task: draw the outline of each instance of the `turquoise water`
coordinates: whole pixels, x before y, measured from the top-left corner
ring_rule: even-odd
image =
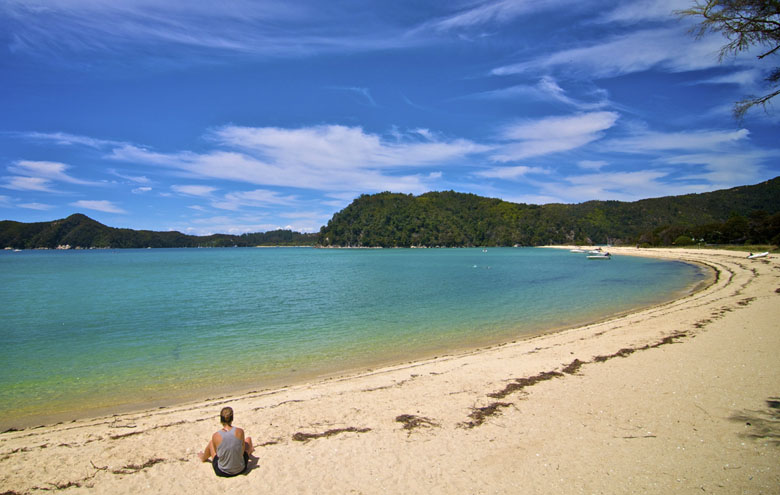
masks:
[[[583,255],[551,249],[321,250],[302,248],[271,249],[200,249],[0,252],[0,272],[0,417],[78,416],[86,411],[183,400],[205,393],[266,386],[358,367],[407,360],[457,348],[509,340],[539,331],[576,324],[670,298],[705,278],[698,268],[682,263],[618,256],[609,261],[587,261]]]

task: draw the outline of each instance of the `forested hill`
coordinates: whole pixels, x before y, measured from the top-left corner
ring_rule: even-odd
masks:
[[[74,248],[135,248],[206,247],[304,245],[315,245],[318,234],[303,234],[286,230],[279,230],[262,233],[244,234],[239,236],[219,234],[207,236],[191,236],[176,232],[162,232],[114,228],[106,226],[82,214],[75,214],[63,219],[49,222],[27,223],[0,221],[0,249],[7,247],[22,249],[69,247]]]
[[[325,246],[403,247],[414,246],[527,246],[570,243],[583,244],[660,244],[685,243],[690,239],[712,243],[778,243],[780,231],[780,176],[767,182],[707,193],[649,199],[634,202],[594,201],[578,204],[527,205],[455,192],[431,192],[418,196],[390,193],[363,195],[337,214],[321,229],[319,243]]]

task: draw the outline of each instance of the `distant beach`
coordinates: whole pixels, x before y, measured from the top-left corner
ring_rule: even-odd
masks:
[[[237,396],[221,396],[184,404],[0,434],[0,482],[8,493],[34,493],[54,489],[108,493],[230,491],[310,493],[710,493],[774,493],[780,485],[779,415],[780,393],[779,331],[780,265],[775,257],[748,261],[747,253],[707,250],[617,249],[612,252],[702,263],[719,274],[713,284],[695,294],[605,321],[515,342],[292,386],[259,390]],[[258,446],[247,474],[228,480],[216,478],[210,466],[195,459],[218,424],[219,409],[226,404],[236,410],[236,424],[245,428]]]

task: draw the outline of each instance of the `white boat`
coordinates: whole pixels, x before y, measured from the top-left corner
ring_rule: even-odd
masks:
[[[748,259],[753,259],[765,257],[768,257],[769,253],[768,251],[766,252],[754,254],[752,252],[748,257]]]
[[[611,257],[610,253],[606,252],[603,253],[587,255],[587,259],[592,260],[607,260],[611,259]]]
[[[571,249],[570,252],[575,253],[585,253],[586,251],[582,249],[577,248],[575,249]]]

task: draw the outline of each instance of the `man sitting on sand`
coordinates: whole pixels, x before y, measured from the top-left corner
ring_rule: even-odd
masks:
[[[248,455],[254,451],[251,437],[245,437],[244,430],[240,428],[232,426],[233,418],[233,411],[231,407],[225,407],[221,410],[220,417],[222,429],[214,433],[204,452],[197,454],[201,461],[206,462],[213,457],[212,465],[217,476],[228,477],[235,476],[245,471],[248,463]]]

